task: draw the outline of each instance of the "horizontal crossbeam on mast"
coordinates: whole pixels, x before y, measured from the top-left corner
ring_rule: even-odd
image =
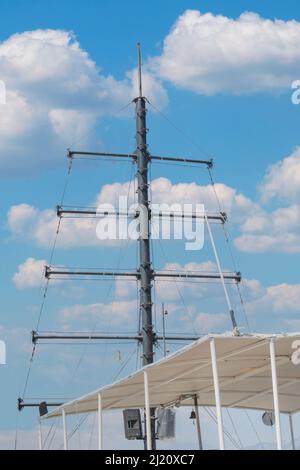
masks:
[[[169,278],[190,279],[219,279],[221,278],[220,274],[216,273],[201,273],[197,274],[183,273],[160,273],[158,272],[153,275],[156,279],[157,277],[164,278]],[[228,273],[224,274],[223,272],[223,278],[227,280],[233,280],[237,282],[241,282],[242,276],[241,278],[241,273]]]
[[[73,208],[65,208],[61,206],[57,206],[57,216],[62,217],[65,215],[76,215],[80,216],[81,215],[85,216],[86,215],[102,217],[107,216],[122,216],[136,218],[140,215],[138,210],[130,212],[128,211],[121,212],[119,211],[114,211],[98,210],[94,208],[85,208],[81,209]],[[191,214],[179,213],[173,213],[157,212],[151,211],[151,217],[153,218],[157,217],[161,218],[166,217],[174,218],[191,219],[205,219],[205,216],[192,213]],[[216,214],[207,214],[207,218],[212,221],[220,221],[221,223],[225,223],[227,219],[227,213],[221,212]]]
[[[89,156],[96,157],[100,156],[104,157],[108,157],[127,158],[131,158],[135,159],[138,157],[134,154],[112,153],[102,152],[98,152],[78,151],[74,151],[68,150],[67,155],[70,159],[77,155],[78,156],[88,157]]]
[[[209,168],[212,168],[213,166],[213,161],[212,159],[208,160],[199,160],[181,157],[170,157],[158,156],[154,156],[150,155],[149,158],[152,160],[166,161],[175,162],[189,163],[196,164],[201,164],[205,165]]]
[[[19,397],[17,403],[18,411],[20,411],[24,408],[31,407],[40,407],[40,401],[39,403],[35,402],[24,402],[24,400],[20,398]],[[63,403],[58,403],[46,402],[47,407],[58,407],[63,405]]]
[[[117,153],[97,152],[75,151],[68,150],[67,156],[70,158],[75,158],[73,157],[78,156],[89,157],[87,156],[96,157],[107,157],[126,158],[130,158],[135,160],[137,159],[137,155],[133,153],[131,154]],[[202,160],[192,159],[184,157],[178,157],[158,156],[149,154],[149,160],[153,160],[162,161],[188,163],[205,165],[209,168],[213,168],[213,159],[207,160]]]
[[[46,265],[45,270],[45,277],[49,279],[52,275],[73,276],[100,276],[107,277],[105,276],[118,277],[130,277],[139,278],[141,273],[135,272],[121,272],[97,271],[73,270],[66,268],[52,268]]]
[[[32,341],[35,345],[37,341],[44,340],[121,340],[128,341],[126,340],[142,341],[142,335],[116,335],[112,334],[90,333],[72,333],[68,334],[64,332],[65,333],[53,333],[49,332],[43,333],[39,333],[33,330],[32,335]],[[158,340],[159,341],[163,340],[172,341],[195,341],[201,338],[197,335],[168,335],[164,337],[161,335],[154,335],[154,341]]]
[[[52,268],[46,265],[45,272],[45,277],[49,278],[54,275],[65,276],[98,276],[104,277],[108,276],[113,277],[133,277],[139,279],[141,274],[138,271],[134,272],[123,272],[95,271],[79,270],[74,270],[66,268]],[[206,279],[208,280],[221,279],[221,275],[218,273],[190,273],[152,272],[152,278],[166,278],[189,279]],[[237,272],[238,273],[223,273],[223,278],[226,280],[233,280],[237,282],[241,282],[241,273]]]

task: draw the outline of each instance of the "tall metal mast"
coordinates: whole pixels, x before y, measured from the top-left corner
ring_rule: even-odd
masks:
[[[137,146],[136,150],[137,160],[138,202],[139,206],[140,218],[139,258],[140,282],[140,309],[142,322],[143,352],[143,366],[153,362],[153,343],[154,341],[152,319],[152,296],[151,292],[152,286],[152,270],[150,248],[150,222],[149,199],[148,170],[149,156],[147,142],[146,113],[146,100],[142,95],[141,68],[141,63],[140,46],[138,43],[139,73],[139,96],[135,99],[136,109],[136,142]]]
[[[164,340],[164,351],[166,339],[174,341],[193,341],[198,339],[198,335],[194,336],[166,336],[164,327],[163,336],[157,335],[153,328],[152,319],[152,280],[157,278],[198,279],[220,279],[222,282],[235,334],[238,333],[234,316],[224,281],[229,280],[239,283],[241,279],[241,273],[226,273],[222,272],[209,221],[225,224],[228,216],[223,212],[200,215],[195,213],[189,215],[179,214],[173,217],[196,219],[200,218],[206,221],[219,272],[154,272],[151,260],[150,240],[151,236],[151,218],[158,217],[171,217],[169,213],[162,211],[151,213],[149,197],[148,166],[150,161],[165,161],[169,163],[191,163],[195,165],[203,165],[210,169],[213,165],[213,160],[201,160],[188,158],[184,156],[177,157],[150,155],[147,144],[146,107],[146,99],[143,95],[140,44],[138,44],[138,97],[134,99],[136,118],[136,149],[134,153],[119,153],[93,152],[77,150],[68,150],[67,156],[71,159],[78,157],[106,157],[132,159],[137,165],[138,197],[139,208],[133,213],[129,211],[113,213],[110,215],[126,216],[132,218],[139,218],[140,227],[139,242],[139,265],[137,270],[128,272],[108,270],[93,270],[74,268],[45,266],[45,275],[47,279],[61,279],[65,276],[70,277],[86,276],[93,277],[122,277],[135,278],[140,281],[140,331],[133,335],[129,335],[94,333],[59,333],[55,332],[41,333],[37,331],[32,331],[32,341],[34,345],[41,340],[49,339],[88,340],[104,340],[111,339],[120,341],[135,340],[141,342],[143,354],[143,367],[154,362],[154,348],[156,341]],[[58,218],[69,217],[84,217],[88,216],[103,217],[110,214],[106,211],[100,213],[94,208],[65,207],[61,205],[57,207],[57,214]],[[151,408],[151,432],[152,450],[156,449],[155,408]],[[25,407],[39,406],[39,403],[25,403],[21,397],[18,402],[19,411]],[[147,449],[147,433],[145,429],[144,438],[144,444]],[[57,405],[48,403],[48,407]]]
[[[146,109],[146,100],[142,93],[141,54],[139,42],[138,44],[138,75],[139,95],[135,100],[136,126],[136,142],[138,194],[138,199],[140,218],[139,257],[140,283],[140,303],[141,329],[143,357],[143,365],[147,365],[152,363],[154,358],[154,337],[152,319],[152,269],[150,247],[150,224],[151,214],[149,210],[149,195],[148,170],[149,156],[147,142]],[[155,449],[155,410],[151,409],[151,419],[152,449]]]

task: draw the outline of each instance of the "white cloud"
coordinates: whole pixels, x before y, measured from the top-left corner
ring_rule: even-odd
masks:
[[[72,32],[57,30],[36,30],[12,35],[0,44],[0,59],[1,79],[5,82],[7,90],[7,104],[1,107],[0,146],[1,155],[0,166],[2,173],[32,172],[56,163],[64,157],[66,147],[86,135],[94,126],[97,120],[103,116],[121,114],[117,111],[137,94],[136,71],[126,72],[123,80],[116,80],[112,75],[103,75],[96,64],[82,48]],[[167,100],[166,93],[158,79],[145,69],[144,84],[145,93],[155,103],[159,102],[163,107]],[[90,143],[99,144],[95,137],[89,135]]]
[[[21,204],[16,206],[12,206],[9,211],[7,220],[8,226],[13,236],[22,240],[26,239],[35,241],[40,247],[49,248],[53,242],[57,228],[58,220],[55,211],[51,209],[39,210],[27,204]],[[97,221],[92,219],[76,219],[64,219],[61,225],[58,242],[58,247],[68,247],[89,245],[92,246],[100,243],[96,236],[96,227]]]
[[[49,247],[53,241],[57,226],[57,218],[55,213],[52,209],[39,210],[27,204],[20,204],[10,208],[8,215],[8,225],[14,237],[33,240],[40,246]],[[202,186],[195,183],[184,183],[172,184],[168,178],[158,178],[151,182],[153,203],[159,203],[163,202],[167,204],[180,203],[204,203],[208,211],[216,212],[217,203],[213,189],[210,185]],[[66,248],[80,246],[91,246],[103,243],[117,243],[117,241],[111,240],[100,241],[96,235],[96,227],[99,219],[85,218],[64,218],[61,223],[57,246]],[[236,222],[245,218],[245,214],[255,212],[256,206],[252,201],[234,189],[222,184],[216,184],[215,188],[223,206],[231,218],[230,220]],[[104,185],[92,204],[93,206],[101,204],[112,204],[117,207],[119,195],[129,195],[130,204],[134,199],[134,185],[127,182]]]
[[[237,249],[244,252],[272,252],[295,253],[300,252],[300,204],[294,203],[286,207],[280,207],[269,211],[265,209],[263,204],[256,203],[235,189],[220,183],[216,183],[215,188],[223,210],[228,214],[230,223],[241,231],[240,235],[236,236],[234,243]],[[19,204],[10,208],[8,215],[8,225],[14,237],[32,240],[42,247],[49,247],[53,241],[57,225],[57,218],[55,212],[49,209],[39,210],[27,204]],[[195,204],[204,203],[207,211],[216,213],[218,206],[212,185],[199,185],[194,182],[190,183],[172,183],[169,179],[162,177],[151,181],[152,200],[153,204],[162,203],[170,205],[175,203],[186,204],[191,203]],[[96,229],[99,219],[85,218],[78,219],[72,218],[64,218],[61,223],[57,246],[61,248],[66,248],[82,246],[93,246],[105,243],[106,246],[119,244],[119,240],[108,240],[102,241],[97,238]],[[299,158],[298,153],[275,165],[268,172],[261,187],[264,193],[269,193],[272,187],[272,196],[276,188],[276,195],[286,187],[292,187],[292,183],[285,174],[297,174],[297,163]],[[135,185],[129,182],[121,183],[115,183],[104,185],[91,203],[92,207],[101,204],[111,204],[118,208],[119,195],[129,196],[129,205],[133,203],[135,195],[134,190]],[[283,168],[289,168],[289,162],[296,159],[296,165],[292,165],[292,171],[283,172]]]
[[[44,272],[46,263],[47,264],[45,260],[37,260],[30,257],[23,263],[18,266],[18,271],[14,274],[13,279],[15,286],[19,289],[29,288],[36,287],[40,287],[44,278]]]
[[[209,289],[211,290],[211,286],[203,283],[201,284],[191,283],[174,279],[175,280],[160,280],[159,277],[156,281],[156,291],[159,298],[165,301],[172,301],[172,302],[180,300],[182,296],[190,299],[191,297],[195,299],[203,297],[207,294]],[[167,273],[171,271],[179,272],[183,273],[187,272],[192,273],[203,272],[208,273],[213,272],[217,272],[217,268],[214,262],[209,261],[200,263],[192,262],[182,265],[179,263],[167,263],[161,271]],[[215,289],[214,285],[213,289]]]
[[[243,252],[252,253],[276,252],[279,253],[300,253],[300,235],[292,233],[284,232],[277,234],[264,234],[260,235],[254,234],[245,234],[238,237],[233,241],[237,249]]]
[[[85,320],[91,318],[98,318],[99,324],[104,323],[108,320],[114,325],[125,324],[132,321],[133,318],[136,318],[136,311],[137,307],[136,300],[117,300],[110,303],[104,304],[105,303],[85,304],[77,304],[63,308],[60,312],[60,316],[63,322],[74,320]]]
[[[220,331],[225,325],[229,326],[229,314],[224,314],[198,313],[194,321],[194,325],[199,332],[203,333],[216,332],[216,330]]]
[[[265,19],[254,13],[246,12],[236,19],[210,13],[202,14],[197,10],[187,10],[177,20],[170,32],[165,39],[162,55],[149,61],[160,77],[170,81],[176,85],[202,94],[211,95],[219,92],[242,93],[256,92],[262,90],[277,90],[290,87],[292,81],[299,76],[300,70],[299,62],[300,56],[299,44],[300,36],[300,23],[293,20],[289,21]]]
[[[287,253],[296,253],[300,252],[300,204],[298,203],[300,192],[300,150],[298,147],[291,155],[274,164],[268,169],[262,183],[259,187],[261,195],[261,205],[256,204],[256,211],[247,214],[241,226],[241,230],[242,234],[235,239],[235,245],[240,251],[249,252],[265,252],[269,251]],[[276,209],[264,209],[264,204],[272,202]],[[280,207],[283,201],[291,205]]]
[[[284,198],[290,200],[298,200],[300,193],[300,149],[298,146],[291,155],[271,166],[268,170],[261,186],[262,195],[264,200],[268,200],[272,198]]]
[[[287,284],[282,284],[265,287],[261,286],[261,295],[247,303],[246,307],[248,312],[252,314],[282,314],[286,315],[290,313],[299,313],[300,291],[300,284]]]
[[[300,252],[300,205],[294,203],[293,205],[273,210],[268,213],[262,209],[258,210],[257,214],[248,216],[241,227],[242,234],[234,240],[235,245],[240,251],[249,252],[265,252],[269,251],[287,253],[295,253]]]
[[[163,202],[168,204],[179,203],[183,204],[190,203],[203,203],[208,211],[216,212],[218,206],[215,193],[211,185],[199,185],[195,182],[189,183],[181,183],[173,184],[169,179],[161,177],[154,180],[151,185],[152,191],[152,199],[154,203],[161,203]],[[215,190],[222,205],[222,209],[226,211],[230,217],[236,221],[247,211],[254,210],[254,206],[251,200],[246,197],[235,189],[220,183],[215,183]]]

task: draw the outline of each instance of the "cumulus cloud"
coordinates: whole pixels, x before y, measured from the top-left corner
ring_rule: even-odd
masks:
[[[33,258],[29,257],[26,261],[18,266],[18,271],[14,274],[13,279],[15,286],[19,289],[31,288],[36,287],[40,287],[43,279],[44,279],[44,275],[45,265],[47,264],[45,260],[37,260]]]
[[[294,204],[285,208],[281,208],[268,212],[261,210],[258,214],[247,217],[244,223],[241,227],[243,233],[235,239],[235,245],[240,251],[249,252],[264,252],[268,251],[288,253],[295,253],[300,252],[300,205]]]
[[[270,167],[267,172],[261,187],[262,196],[264,201],[274,198],[283,198],[289,200],[298,200],[300,193],[300,149],[298,146],[291,155],[278,162]]]
[[[230,223],[241,232],[235,236],[234,243],[237,249],[244,252],[276,252],[293,253],[300,252],[300,205],[296,201],[285,207],[281,207],[271,210],[265,208],[264,198],[260,203],[253,201],[237,190],[222,183],[216,183],[215,188],[223,210],[228,214]],[[54,210],[48,209],[41,210],[24,203],[10,207],[8,215],[8,226],[13,236],[19,238],[32,240],[42,247],[49,247],[53,241],[57,225],[57,218]],[[189,204],[204,204],[207,212],[216,212],[218,206],[212,185],[200,185],[194,182],[190,183],[173,183],[167,178],[162,177],[151,181],[152,200],[153,204],[163,203],[171,206],[176,203]],[[283,194],[292,199],[297,192],[297,177],[299,156],[298,151],[267,170],[260,188],[263,194],[271,195],[278,202]],[[97,225],[100,219],[84,218],[64,218],[61,224],[57,247],[66,248],[85,246],[95,246],[100,244],[113,245],[118,244],[119,240],[99,240],[96,233]],[[104,185],[91,203],[95,207],[102,205],[110,204],[118,208],[119,196],[128,196],[128,207],[135,201],[134,184],[128,182],[122,183],[116,182],[111,184]],[[288,190],[293,187],[293,191]]]
[[[299,198],[300,176],[300,150],[298,147],[291,155],[281,160],[273,165],[268,169],[262,182],[259,186],[261,196],[261,204],[256,206],[256,211],[248,214],[241,226],[242,234],[235,239],[235,244],[238,249],[245,252],[265,252],[267,251],[289,253],[296,253],[300,252],[300,206],[298,202]],[[271,204],[277,208],[269,210],[265,209],[266,203]]]
[[[187,298],[191,298],[198,299],[205,296],[212,287],[205,284],[197,284],[178,280],[156,279],[156,291],[159,298],[164,300],[173,302],[181,299],[182,295]],[[198,272],[206,273],[217,272],[217,268],[214,262],[209,261],[200,263],[192,262],[182,265],[179,263],[167,263],[164,267],[161,272],[169,273],[173,271],[183,273],[187,272],[192,273],[200,273]],[[215,291],[215,286],[213,288]]]
[[[8,214],[8,226],[13,236],[34,241],[40,246],[48,248],[53,240],[57,225],[57,218],[55,212],[50,209],[40,210],[27,204],[20,204],[11,207]],[[153,203],[163,203],[171,205],[175,203],[186,204],[184,203],[200,204],[204,203],[207,210],[216,212],[216,201],[214,191],[210,185],[202,186],[195,183],[184,183],[172,184],[168,178],[158,178],[151,182]],[[60,233],[57,246],[66,248],[80,246],[91,246],[103,243],[96,235],[96,229],[99,219],[85,218],[79,219],[63,218],[60,228]],[[233,221],[237,222],[245,219],[245,214],[255,212],[256,206],[252,201],[234,189],[222,184],[216,184],[215,187],[224,208]],[[129,182],[104,185],[92,203],[92,207],[101,204],[111,204],[117,207],[120,195],[129,196],[129,206],[134,200],[134,185]],[[104,243],[116,243],[116,241],[105,240]]]
[[[116,325],[125,324],[132,321],[136,316],[136,311],[137,307],[136,300],[117,300],[110,303],[78,304],[73,305],[63,308],[60,312],[61,319],[65,322],[70,322],[70,320],[79,320],[83,321],[92,318],[96,318],[99,320],[99,324],[107,322],[109,320],[112,325]]]
[[[57,228],[58,220],[55,211],[51,209],[40,210],[27,204],[19,204],[21,205],[12,206],[9,211],[7,220],[8,226],[13,236],[18,239],[35,241],[39,247],[48,248],[53,242]],[[79,246],[92,246],[101,242],[96,236],[96,230],[97,220],[93,219],[76,219],[64,219],[60,228],[59,237],[57,246],[63,248],[69,248]]]
[[[37,170],[56,163],[64,156],[65,148],[82,137],[93,128],[97,120],[106,115],[115,115],[120,108],[136,95],[137,85],[136,71],[128,71],[121,81],[110,75],[104,75],[96,64],[82,48],[73,33],[68,31],[47,29],[30,31],[13,35],[0,44],[0,63],[1,77],[7,88],[7,105],[1,108],[0,145],[0,169],[3,174]],[[144,86],[145,92],[149,98],[163,106],[167,99],[166,93],[159,80],[150,72],[145,69]],[[89,143],[101,144],[95,140]]]
[[[300,299],[300,284],[287,284],[282,284],[265,287],[261,286],[263,290],[258,298],[248,302],[246,306],[249,313],[254,314],[264,313],[265,314],[277,314],[286,315],[290,313],[298,313],[299,309],[298,307]]]
[[[201,94],[210,95],[221,92],[242,93],[289,88],[292,81],[299,76],[300,68],[299,64],[300,54],[299,46],[300,34],[300,23],[293,20],[289,21],[265,19],[254,13],[246,12],[236,19],[209,13],[203,14],[197,10],[188,10],[179,17],[170,32],[165,38],[162,55],[152,59],[151,65],[162,78],[170,81],[179,87],[188,89]]]
[[[206,333],[216,331],[216,328],[219,332],[226,324],[228,327],[229,323],[229,316],[223,313],[219,314],[199,313],[198,315],[197,313],[194,323],[196,329],[202,333]]]

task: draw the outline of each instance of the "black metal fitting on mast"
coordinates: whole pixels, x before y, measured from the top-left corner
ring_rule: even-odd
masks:
[[[23,402],[25,401],[21,398],[18,398],[17,401],[17,407],[18,411],[22,411],[25,408],[39,408],[41,405],[41,403],[46,403],[47,407],[57,407],[63,405],[63,403],[59,403],[49,402],[51,403],[45,402]]]

